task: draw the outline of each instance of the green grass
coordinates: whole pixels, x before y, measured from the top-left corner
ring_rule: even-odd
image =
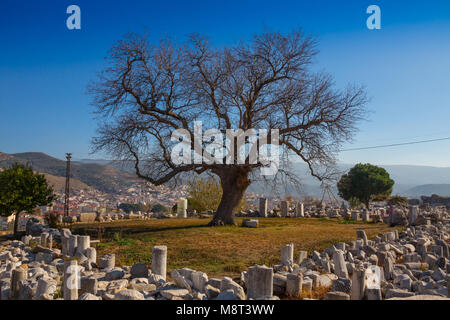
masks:
[[[116,240],[117,245],[122,246],[127,246],[132,245],[132,246],[136,245],[137,242],[134,240],[130,238],[120,238]]]
[[[98,244],[97,245],[97,249],[106,249],[110,247],[112,245],[105,243],[100,243]]]
[[[364,223],[365,222],[349,223],[343,220],[307,218],[259,218],[260,227],[256,228],[241,228],[242,218],[236,218],[237,226],[207,227],[208,219],[153,219],[144,221],[134,220],[119,221],[100,224],[104,229],[101,242],[97,247],[99,257],[107,253],[116,253],[116,265],[131,265],[137,262],[151,264],[152,247],[156,245],[168,245],[168,271],[177,268],[187,267],[206,272],[210,276],[236,276],[253,264],[265,264],[270,266],[279,263],[281,246],[293,242],[295,246],[295,259],[297,259],[299,250],[306,250],[311,254],[313,250],[322,251],[337,242],[346,242],[356,239],[356,230],[361,229],[365,230],[370,239],[381,232],[386,232],[393,229],[384,224]],[[97,237],[99,223],[93,224],[75,224],[72,229],[76,233],[90,234],[93,239]]]
[[[341,220],[340,219],[339,224],[358,224],[358,222],[353,220]]]

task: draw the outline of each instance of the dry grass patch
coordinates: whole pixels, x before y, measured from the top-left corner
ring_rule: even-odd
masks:
[[[168,249],[168,269],[187,267],[207,272],[209,276],[236,276],[253,264],[265,264],[269,266],[279,263],[281,246],[293,242],[295,246],[295,259],[298,259],[298,250],[307,250],[310,254],[314,250],[322,251],[337,242],[344,242],[356,239],[356,229],[364,229],[370,239],[381,232],[386,232],[393,229],[383,224],[341,224],[336,220],[308,218],[259,218],[260,227],[255,229],[236,226],[207,227],[208,219],[154,219],[142,221],[121,221],[106,223],[84,224],[78,224],[71,227],[76,234],[88,234],[96,238],[100,227],[103,242],[98,246],[98,256],[108,253],[115,253],[117,265],[131,265],[136,262],[143,262],[150,265],[152,247],[156,245],[166,245]],[[235,220],[239,226],[243,220],[239,218]]]
[[[331,291],[331,286],[326,287],[324,286],[319,286],[310,290],[302,290],[302,291],[299,298],[301,299],[310,298],[308,299],[313,299],[324,300],[325,296],[327,292]]]

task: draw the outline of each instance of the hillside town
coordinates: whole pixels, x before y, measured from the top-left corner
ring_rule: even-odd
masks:
[[[165,185],[159,186],[155,186],[148,183],[136,183],[120,190],[116,193],[105,193],[92,188],[81,190],[71,190],[69,200],[69,216],[77,218],[83,213],[99,213],[103,214],[112,213],[120,213],[124,211],[118,207],[122,204],[152,205],[159,204],[171,211],[172,207],[177,204],[179,199],[188,197],[187,185],[180,185],[174,188]],[[51,214],[55,214],[60,216],[64,215],[65,196],[63,192],[55,190],[57,199],[51,205],[47,206],[36,207],[33,215],[23,212],[19,221],[19,229],[24,230],[26,224],[29,219],[34,216],[44,218]],[[252,192],[247,192],[245,201],[249,204],[249,208],[256,208],[258,199],[263,194],[256,194]],[[14,222],[14,215],[7,217],[0,217],[0,222],[1,230],[10,230]]]

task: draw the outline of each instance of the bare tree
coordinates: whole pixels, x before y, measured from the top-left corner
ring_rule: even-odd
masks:
[[[189,133],[193,153],[202,154],[208,141],[196,141],[192,121],[202,121],[203,125],[218,129],[224,133],[229,129],[278,129],[281,162],[279,174],[290,175],[288,165],[292,157],[298,157],[308,164],[311,175],[322,181],[330,177],[339,145],[351,138],[356,129],[355,124],[363,118],[367,101],[364,89],[359,86],[350,86],[344,90],[335,89],[332,77],[328,74],[311,72],[310,67],[317,52],[315,39],[297,30],[285,35],[275,32],[267,32],[257,35],[249,42],[222,48],[213,47],[206,38],[196,35],[190,36],[187,42],[180,45],[166,39],[155,45],[150,44],[146,37],[133,34],[118,42],[111,50],[108,57],[108,67],[89,88],[99,115],[100,123],[97,136],[93,140],[94,151],[103,150],[123,160],[133,160],[137,176],[157,185],[164,184],[188,172],[202,173],[207,172],[217,176],[220,180],[224,195],[210,225],[234,224],[233,213],[251,182],[256,178],[255,169],[260,168],[265,164],[251,162],[247,156],[245,163],[224,164],[210,155],[211,161],[176,164],[171,157],[174,145],[171,136],[175,129],[182,129]],[[269,132],[269,141],[274,138]]]

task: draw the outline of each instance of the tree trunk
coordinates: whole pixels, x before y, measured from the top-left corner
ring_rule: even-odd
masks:
[[[14,225],[14,237],[16,238],[18,234],[18,224],[20,212],[16,212],[15,214]]]
[[[212,220],[209,224],[209,226],[227,225],[235,225],[233,217],[234,211],[239,204],[246,190],[251,182],[248,177],[249,173],[247,169],[240,167],[234,167],[230,168],[225,168],[218,174],[221,180],[222,192],[223,190],[221,201],[215,214]]]

